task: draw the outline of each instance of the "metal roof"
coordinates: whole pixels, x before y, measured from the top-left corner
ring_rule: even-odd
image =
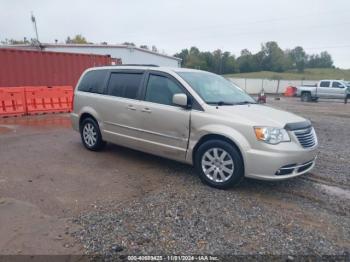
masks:
[[[69,47],[76,48],[119,48],[134,49],[139,51],[144,52],[163,57],[179,61],[183,61],[181,60],[183,59],[155,52],[145,49],[134,46],[129,45],[125,45],[119,44],[121,45],[90,44],[57,44],[45,43],[41,43],[40,46],[42,48],[50,47],[71,48]],[[1,47],[12,48],[30,48],[34,49],[39,47],[31,45],[21,44],[17,44],[19,45],[11,45],[1,46],[0,44],[0,49]]]

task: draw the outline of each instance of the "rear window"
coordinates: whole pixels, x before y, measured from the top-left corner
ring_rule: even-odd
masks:
[[[123,98],[136,99],[138,95],[139,90],[142,77],[142,73],[112,73],[108,84],[107,94],[112,96],[123,97]]]
[[[107,72],[104,70],[94,70],[86,73],[80,83],[77,90],[81,91],[102,94],[103,92],[105,79],[106,79]]]

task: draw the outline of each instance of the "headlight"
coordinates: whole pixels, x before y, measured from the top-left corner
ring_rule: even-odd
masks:
[[[254,127],[255,134],[257,139],[265,142],[271,144],[278,144],[281,142],[289,142],[290,138],[288,133],[285,129],[270,127]]]

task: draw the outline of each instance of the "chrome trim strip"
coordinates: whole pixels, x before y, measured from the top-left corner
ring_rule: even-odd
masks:
[[[296,169],[300,169],[298,168],[306,166],[315,161],[316,158],[312,160],[303,164],[290,167],[282,168],[278,169],[281,170]]]
[[[142,129],[138,128],[131,127],[129,126],[118,124],[112,122],[106,121],[103,122],[106,124],[107,124],[120,127],[123,128],[136,131],[150,134],[164,137],[176,140],[184,141],[188,139],[185,138],[181,138],[164,134],[155,132]]]
[[[104,132],[113,135],[126,138],[137,141],[144,142],[160,146],[167,148],[172,149],[179,151],[185,152],[188,150],[186,149],[177,147],[164,144],[151,141],[143,139],[130,136],[117,133],[105,130],[102,131]]]

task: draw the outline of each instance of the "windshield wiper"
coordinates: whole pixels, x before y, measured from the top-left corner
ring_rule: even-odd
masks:
[[[239,105],[252,104],[256,104],[256,102],[249,101],[233,102],[228,102],[220,101],[216,102],[210,101],[205,103],[208,103],[206,104],[215,105],[221,106],[226,105],[231,105],[229,106],[235,105]]]
[[[240,102],[234,103],[234,105],[238,105],[251,104],[256,104],[256,102],[247,101],[244,101]]]
[[[205,103],[208,103],[206,104],[215,105],[221,106],[226,105],[235,105],[232,103],[221,101],[216,102],[210,101]]]

